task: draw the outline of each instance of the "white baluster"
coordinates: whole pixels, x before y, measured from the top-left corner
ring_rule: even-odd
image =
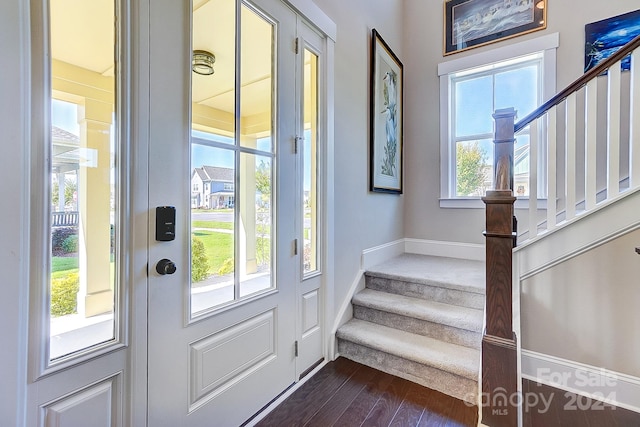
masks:
[[[620,170],[620,119],[621,106],[620,102],[621,86],[621,62],[619,61],[609,69],[608,78],[608,117],[607,124],[608,128],[607,151],[608,166],[607,167],[607,199],[611,199],[619,194]]]
[[[588,211],[594,208],[596,203],[596,187],[597,165],[596,159],[597,151],[597,91],[598,83],[597,79],[593,79],[587,83],[585,98],[585,128],[586,132],[585,139],[585,211]]]
[[[529,234],[528,236],[530,240],[538,235],[537,225],[537,188],[538,154],[538,118],[530,124],[529,164]]]
[[[547,230],[549,231],[555,228],[557,211],[556,204],[557,185],[556,180],[556,170],[557,120],[557,109],[554,105],[547,113],[547,226]]]
[[[565,167],[566,193],[565,220],[567,221],[575,217],[576,199],[576,109],[576,93],[574,92],[566,99],[566,152]]]

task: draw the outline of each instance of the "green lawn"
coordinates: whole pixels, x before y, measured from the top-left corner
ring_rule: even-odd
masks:
[[[192,235],[198,237],[203,242],[210,267],[209,274],[217,274],[218,269],[220,268],[225,260],[233,257],[233,234],[222,233],[209,231],[199,231],[192,232]]]
[[[226,208],[222,209],[191,209],[191,212],[194,213],[205,213],[222,212],[224,213],[233,212],[233,209],[229,208]]]
[[[233,230],[233,222],[207,221],[192,221],[192,228],[203,228],[218,229]]]
[[[78,257],[52,257],[52,272],[51,277],[52,279],[59,278],[68,274],[73,273],[77,273],[79,270]]]
[[[233,234],[199,230],[192,233],[195,236],[201,239],[204,245],[210,268],[209,273],[215,275],[226,259],[233,257]],[[77,273],[79,270],[78,257],[52,257],[52,279],[59,278],[71,273]],[[194,221],[194,227],[207,228],[232,229],[232,223],[227,223],[211,221]],[[113,261],[112,263],[112,275],[113,273]]]
[[[51,279],[55,279],[63,277],[69,274],[75,273],[79,273],[79,263],[77,257],[57,257],[53,256],[52,260]],[[113,255],[111,256],[110,271],[110,283],[114,284],[115,268],[115,264],[113,260]]]

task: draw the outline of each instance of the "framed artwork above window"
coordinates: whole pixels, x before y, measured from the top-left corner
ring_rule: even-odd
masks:
[[[444,3],[444,44],[443,55],[448,55],[465,50],[547,28],[546,20],[547,0],[449,0]]]

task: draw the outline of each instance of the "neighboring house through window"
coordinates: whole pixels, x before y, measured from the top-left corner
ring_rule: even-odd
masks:
[[[234,168],[221,167],[204,165],[204,166],[194,168],[192,174],[192,208],[201,208],[212,209],[233,207],[235,198],[233,181],[234,175]],[[202,191],[198,190],[202,182]]]
[[[558,45],[558,34],[553,34],[528,41],[499,48],[480,54],[468,56],[439,64],[438,70],[440,78],[441,152],[441,207],[484,207],[479,198],[493,186],[493,133],[494,127],[492,115],[496,109],[512,107],[517,110],[517,117],[522,118],[534,110],[555,92],[555,50]],[[529,170],[529,137],[528,129],[517,134],[515,146],[514,190],[519,197],[528,196]],[[538,188],[546,188],[540,182]],[[538,177],[543,177],[545,173],[539,173]],[[545,144],[540,144],[543,152]]]

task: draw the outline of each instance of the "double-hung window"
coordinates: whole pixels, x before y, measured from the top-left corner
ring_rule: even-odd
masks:
[[[440,64],[439,71],[441,86],[441,207],[481,207],[480,197],[493,186],[493,137],[494,125],[492,114],[498,109],[512,107],[516,110],[518,118],[522,118],[537,108],[555,90],[555,48],[557,44],[557,34],[514,45]],[[516,136],[514,159],[514,192],[521,197],[527,197],[529,184],[529,132],[526,128]]]

